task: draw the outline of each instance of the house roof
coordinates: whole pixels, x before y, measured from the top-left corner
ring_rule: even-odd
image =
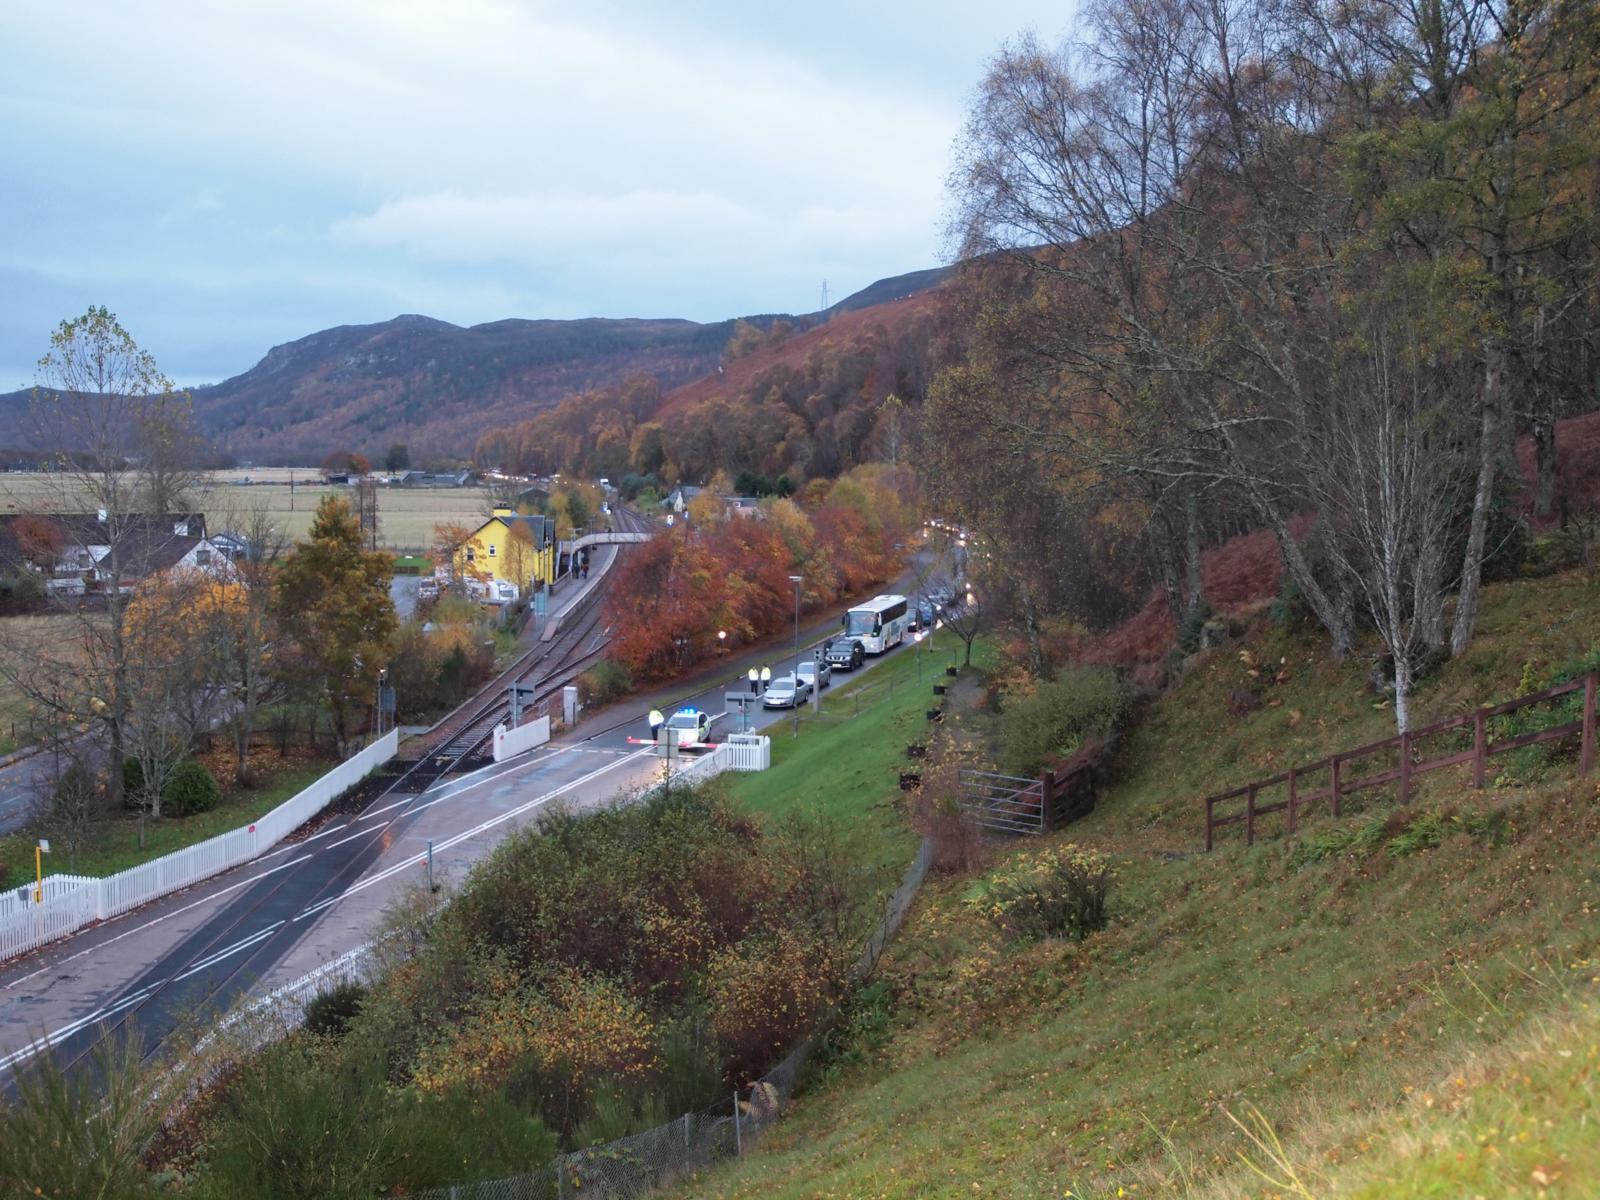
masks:
[[[18,544],[19,523],[30,522],[38,529],[53,530],[63,550],[73,546],[108,546],[127,555],[125,561],[134,562],[149,558],[167,543],[186,542],[189,548],[206,536],[205,516],[199,513],[126,514],[111,522],[103,521],[98,513],[69,513],[35,514],[0,514],[0,555],[21,556],[25,553]]]

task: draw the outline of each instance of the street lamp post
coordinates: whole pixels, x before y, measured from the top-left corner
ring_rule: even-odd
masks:
[[[799,648],[799,632],[798,625],[802,576],[792,574],[789,578],[794,587],[794,658],[793,675],[796,692],[798,688],[800,659]],[[798,698],[796,694],[792,702],[793,716],[793,735],[797,738],[799,730],[799,715]],[[812,687],[816,686],[815,676]]]
[[[48,839],[39,839],[36,844],[35,854],[36,860],[36,887],[34,893],[34,900],[36,904],[42,903],[42,854],[50,852],[50,845]]]

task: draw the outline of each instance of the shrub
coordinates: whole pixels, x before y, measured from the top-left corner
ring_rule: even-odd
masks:
[[[633,690],[634,682],[631,672],[625,665],[609,660],[602,660],[579,677],[578,683],[581,701],[585,707],[600,707],[618,700]]]
[[[1199,604],[1189,607],[1183,617],[1177,635],[1178,646],[1186,654],[1193,654],[1200,648],[1202,632],[1206,623],[1213,614],[1212,606],[1206,601],[1202,599]]]
[[[1055,937],[1079,940],[1104,927],[1107,920],[1107,897],[1112,873],[1108,860],[1100,853],[1068,844],[1018,856],[990,879],[985,890],[968,902],[992,921],[1009,938],[1025,940]]]
[[[221,798],[221,791],[213,775],[204,764],[193,758],[185,758],[177,764],[164,790],[162,809],[164,815],[181,818],[208,811],[216,807]]]
[[[788,930],[763,939],[748,939],[722,952],[709,966],[706,982],[706,996],[714,1029],[731,1081],[740,1086],[760,1076],[816,1022],[829,998],[832,983],[822,965],[827,957],[809,939]]]
[[[223,1095],[219,1125],[201,1194],[261,1197],[265,1200],[347,1200],[384,1194],[386,1177],[403,1148],[387,1093],[386,1064],[376,1055],[342,1059],[311,1040],[293,1039],[268,1048],[237,1074]]]
[[[1066,667],[1054,680],[1041,682],[1027,698],[1014,698],[1008,694],[1001,720],[1001,754],[1006,772],[1020,776],[1035,776],[1050,763],[1075,751],[1087,738],[1111,732],[1119,722],[1127,706],[1127,694],[1116,673],[1108,667]]]
[[[142,1047],[136,1031],[125,1039],[108,1038],[101,1042],[90,1064],[69,1073],[48,1053],[40,1054],[8,1076],[16,1096],[0,1106],[0,1197],[111,1197],[132,1200],[159,1195],[142,1163],[143,1153],[169,1113],[171,1105],[156,1102],[159,1092],[151,1075],[141,1064]]]
[[[720,1062],[710,1041],[710,1031],[700,1019],[689,1018],[677,1023],[666,1030],[661,1040],[659,1080],[657,1086],[661,1109],[670,1116],[706,1108],[722,1097],[723,1092]]]
[[[367,996],[367,989],[361,984],[351,981],[338,984],[330,990],[317,994],[305,1007],[305,1028],[311,1033],[324,1036],[339,1037],[343,1035],[350,1023],[360,1011]]]
[[[144,808],[145,798],[144,774],[140,762],[135,758],[124,758],[122,768],[123,797],[125,806],[135,809]]]
[[[531,1172],[548,1163],[559,1149],[556,1137],[538,1117],[500,1095],[451,1091],[439,1096],[407,1092],[395,1098],[393,1105],[400,1151],[386,1174],[387,1194],[409,1195],[425,1189]]]
[[[612,1084],[601,1086],[592,1101],[590,1115],[573,1130],[569,1143],[573,1150],[597,1147],[664,1124],[674,1117],[681,1115],[682,1110],[668,1110],[656,1094],[640,1098],[630,1095],[627,1090]]]

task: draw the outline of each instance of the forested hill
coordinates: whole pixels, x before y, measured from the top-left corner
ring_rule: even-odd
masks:
[[[686,320],[506,320],[465,328],[410,314],[377,325],[336,327],[273,349],[251,371],[193,393],[197,415],[218,446],[249,460],[288,454],[319,457],[334,446],[378,454],[392,442],[406,442],[418,451],[465,455],[486,426],[552,406],[572,392],[615,383],[632,373],[645,372],[677,384],[713,369],[734,323],[701,324]]]
[[[958,358],[961,340],[947,288],[935,287],[857,309],[843,300],[822,323],[780,321],[762,329],[740,322],[716,370],[672,389],[638,376],[621,386],[592,388],[526,420],[489,430],[476,446],[479,463],[540,472],[574,470],[618,479],[632,474],[667,482],[706,480],[722,469],[733,475],[745,471],[802,479],[831,477],[869,460],[895,461],[910,453],[928,386],[939,369]],[[903,277],[925,283],[935,272]],[[887,292],[881,283],[866,291]]]
[[[651,375],[665,391],[714,372],[740,321],[701,323],[680,319],[503,320],[465,328],[420,315],[403,315],[381,323],[334,327],[273,348],[252,369],[217,384],[192,389],[200,425],[220,449],[248,462],[305,461],[339,447],[378,456],[393,442],[406,442],[418,453],[467,456],[486,429],[521,422],[574,394],[617,386],[631,376]],[[937,282],[943,273],[937,269],[877,281],[823,313],[798,317],[756,316],[744,318],[743,325],[763,334],[781,319],[789,329],[805,329],[838,312],[898,299]],[[21,444],[29,392],[0,395],[0,421],[16,433],[6,444]]]

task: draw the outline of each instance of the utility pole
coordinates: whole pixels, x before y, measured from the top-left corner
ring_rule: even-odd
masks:
[[[800,678],[798,670],[800,663],[798,626],[800,602],[800,589],[803,577],[799,575],[790,575],[790,580],[794,587],[795,596],[794,613],[794,655],[793,676],[796,692]],[[799,713],[798,696],[795,695],[792,702],[793,716],[793,736],[798,737],[799,729]],[[812,685],[814,690],[818,681],[813,676]]]
[[[825,278],[821,284],[821,300],[819,312],[825,314],[828,308],[828,303],[829,283]]]

